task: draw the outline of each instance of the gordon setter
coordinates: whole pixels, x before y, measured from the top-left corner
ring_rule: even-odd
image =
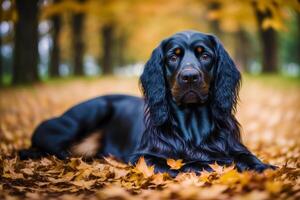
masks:
[[[276,167],[262,162],[247,149],[241,142],[239,124],[234,115],[238,98],[241,75],[234,63],[220,42],[215,36],[193,31],[183,31],[176,34],[162,41],[158,47],[152,52],[152,56],[147,62],[140,78],[144,98],[124,95],[113,95],[101,96],[76,105],[59,117],[42,122],[35,131],[32,138],[32,148],[20,151],[20,159],[37,158],[47,155],[54,155],[61,159],[65,159],[73,155],[82,155],[88,157],[100,157],[112,155],[126,162],[135,163],[142,155],[148,164],[155,165],[155,172],[167,172],[175,176],[179,171],[187,172],[192,171],[199,173],[202,169],[211,170],[209,164],[216,162],[221,165],[229,165],[234,163],[239,171],[248,170],[262,171],[266,169]],[[171,170],[166,163],[167,158],[182,159],[186,163],[181,170]]]

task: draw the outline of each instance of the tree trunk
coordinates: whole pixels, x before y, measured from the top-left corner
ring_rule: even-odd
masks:
[[[234,59],[237,64],[241,70],[246,71],[249,69],[249,65],[251,54],[252,49],[253,49],[248,36],[247,37],[247,33],[243,30],[240,30],[234,34],[235,36],[235,46]]]
[[[38,0],[16,0],[16,7],[18,14],[18,20],[15,25],[15,45],[14,50],[13,73],[13,83],[16,84],[27,83],[31,83],[39,80],[38,71]]]
[[[103,42],[103,51],[102,62],[102,66],[103,74],[112,74],[113,72],[114,63],[113,60],[114,34],[114,25],[108,24],[109,25],[104,25],[101,30],[102,34]]]
[[[297,48],[296,48],[298,51],[297,55],[296,56],[296,62],[299,66],[300,64],[300,52],[299,54],[300,44],[300,38],[299,40],[300,36],[300,16],[299,12],[296,13],[297,23],[297,31],[296,38],[299,38],[297,39],[296,40],[297,44]]]
[[[3,83],[3,75],[4,75],[2,63],[2,38],[0,38],[0,87]],[[1,13],[0,16],[1,18]]]
[[[222,32],[221,28],[220,30],[219,20],[217,19],[213,19],[215,20],[210,21],[209,26],[210,24],[210,29],[211,29],[213,34],[217,36],[217,37],[221,39],[223,35]],[[216,10],[220,9],[220,3],[216,2],[211,2],[209,5],[209,9],[212,10]]]
[[[84,18],[84,14],[82,13],[77,13],[75,14],[74,14],[72,23],[73,47],[73,54],[74,74],[77,75],[84,75],[83,61],[84,55],[84,47],[85,49],[83,38],[83,30]],[[84,2],[84,0],[79,0],[80,2]]]
[[[61,28],[61,17],[57,14],[52,17],[52,46],[50,58],[50,64],[49,68],[50,76],[53,77],[58,77],[59,75],[60,56],[60,55],[59,36]],[[58,3],[61,1],[59,0],[55,0],[54,3]]]
[[[264,29],[262,28],[262,24],[265,19],[269,17],[271,17],[271,12],[269,11],[262,12],[257,9],[256,10],[256,15],[259,27],[258,26],[258,30],[261,42],[262,54],[262,71],[266,73],[273,73],[277,71],[278,67],[278,49],[277,32],[273,29],[272,28]]]
[[[117,65],[120,67],[124,66],[126,64],[125,57],[125,49],[126,51],[125,47],[126,47],[127,36],[124,32],[123,34],[119,35],[117,42],[117,48],[116,55]]]

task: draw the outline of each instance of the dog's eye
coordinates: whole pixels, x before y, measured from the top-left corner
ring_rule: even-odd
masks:
[[[178,57],[176,55],[172,55],[169,59],[169,61],[174,63],[177,62]]]
[[[195,50],[197,51],[195,52],[201,54],[203,52],[203,48],[201,46],[198,46],[198,48],[197,46]]]
[[[203,60],[205,60],[205,61],[210,59],[210,56],[207,54],[205,53],[203,54],[199,57]]]
[[[177,55],[177,56],[181,54],[181,49],[180,48],[176,48],[175,51],[175,55]]]

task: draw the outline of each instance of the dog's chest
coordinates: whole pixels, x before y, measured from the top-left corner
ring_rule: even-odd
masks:
[[[175,112],[175,116],[174,119],[176,120],[178,131],[181,136],[187,143],[192,144],[195,146],[199,146],[203,140],[207,137],[208,137],[212,130],[212,120],[211,120],[207,109],[205,108],[194,108],[192,109],[188,109],[178,110]]]

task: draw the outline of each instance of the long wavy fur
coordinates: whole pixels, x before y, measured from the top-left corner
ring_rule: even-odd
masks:
[[[234,115],[237,103],[241,77],[240,73],[232,60],[218,39],[213,36],[209,36],[215,45],[215,49],[217,57],[214,68],[214,77],[211,89],[210,109],[212,114],[214,127],[208,137],[202,142],[201,147],[196,148],[189,146],[176,131],[176,125],[170,111],[171,98],[167,88],[164,72],[164,60],[163,49],[164,41],[154,50],[151,57],[146,64],[140,80],[145,99],[145,124],[146,128],[139,148],[133,159],[133,162],[140,156],[156,159],[155,163],[158,163],[157,158],[172,158],[187,157],[191,160],[203,162],[218,162],[228,164],[233,162],[231,154],[242,153],[248,153],[247,148],[241,143],[240,134],[240,126]]]

